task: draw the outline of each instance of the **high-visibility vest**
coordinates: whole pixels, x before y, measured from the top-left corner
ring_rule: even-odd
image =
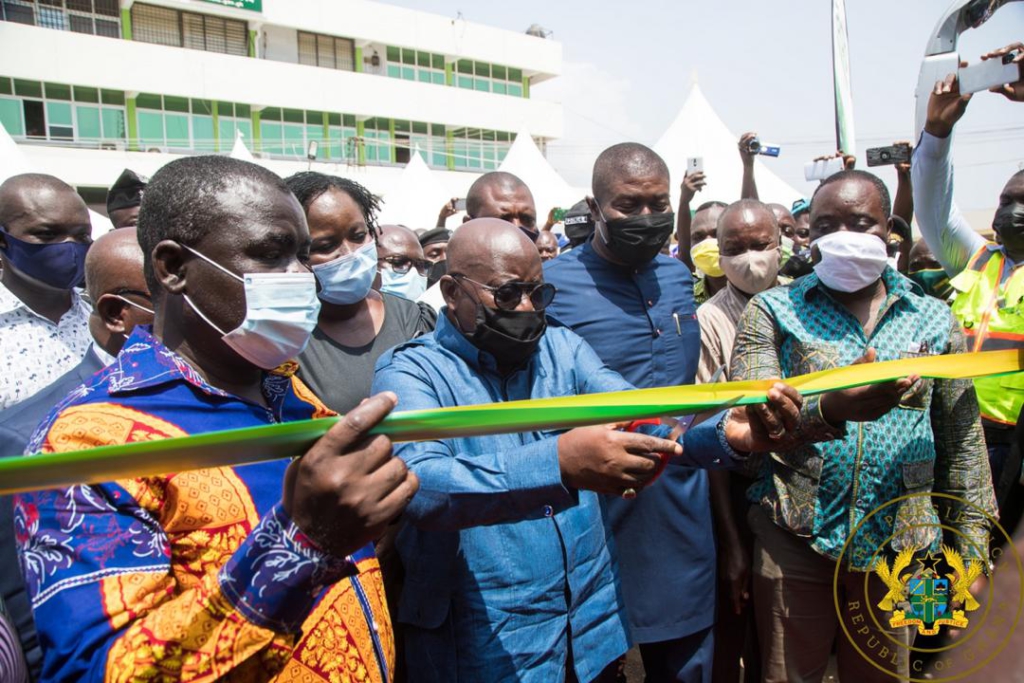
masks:
[[[996,245],[987,245],[974,254],[965,270],[954,277],[950,283],[957,293],[951,310],[960,323],[967,338],[969,351],[982,351],[1012,348],[1024,348],[1024,268],[1008,263],[1001,248]],[[1016,424],[1024,402],[1024,372],[1011,375],[974,380],[982,418],[1009,425]]]

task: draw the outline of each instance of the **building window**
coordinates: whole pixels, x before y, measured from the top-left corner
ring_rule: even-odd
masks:
[[[117,38],[121,36],[119,0],[0,0],[0,20],[86,34]]]
[[[236,128],[251,134],[251,122],[240,122],[235,119],[235,108],[229,104],[218,104],[218,112],[222,109],[231,115],[215,122],[213,101],[141,93],[136,99],[139,143],[144,151],[185,150],[203,153],[211,153],[230,148]],[[231,138],[225,139],[221,130],[230,133]],[[215,133],[215,126],[221,135],[219,140]]]
[[[463,59],[457,62],[455,85],[460,88],[468,89],[518,97],[524,97],[522,81],[522,70]]]
[[[122,92],[0,77],[0,122],[11,136],[34,141],[47,141],[67,143],[78,143],[93,147],[122,146],[126,139],[124,96]]]
[[[386,75],[393,78],[441,85],[445,85],[445,65],[443,55],[390,46],[386,50],[387,60]]]
[[[309,143],[315,140],[318,144],[318,159],[322,161],[331,160],[355,160],[357,156],[356,133],[356,124],[354,115],[274,108],[266,108],[261,113],[260,127],[262,152],[271,156],[294,158],[306,158]]]
[[[142,42],[242,56],[249,56],[247,22],[136,3],[131,10],[133,39]]]
[[[496,170],[504,159],[513,138],[512,134],[506,132],[459,128],[452,131],[453,142],[452,151],[454,167],[458,169],[491,171]]]
[[[309,65],[348,71],[354,71],[354,43],[351,39],[316,34],[298,31],[299,64]]]

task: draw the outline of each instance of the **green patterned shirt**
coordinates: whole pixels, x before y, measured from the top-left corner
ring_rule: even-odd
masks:
[[[747,494],[781,527],[806,539],[819,554],[838,560],[851,531],[874,509],[904,494],[933,491],[950,494],[978,506],[941,498],[917,497],[892,505],[863,524],[847,552],[850,569],[869,570],[873,554],[881,547],[895,551],[908,547],[936,550],[940,539],[939,520],[960,533],[947,532],[945,540],[967,557],[987,556],[989,522],[984,513],[995,515],[996,505],[975,393],[970,380],[921,380],[904,396],[899,406],[874,422],[849,422],[836,429],[822,419],[819,398],[806,399],[793,449],[764,456],[760,477]],[[851,364],[872,346],[880,361],[925,355],[966,352],[966,345],[958,324],[943,301],[924,295],[920,287],[888,267],[882,277],[888,293],[871,336],[867,338],[859,321],[824,290],[815,274],[755,296],[740,319],[730,375],[733,380],[783,378]]]

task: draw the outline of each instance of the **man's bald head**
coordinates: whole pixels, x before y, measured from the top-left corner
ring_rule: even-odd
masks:
[[[529,266],[535,263],[540,268],[540,258],[534,243],[516,226],[504,220],[489,218],[469,220],[456,231],[448,245],[448,273],[459,273],[488,284],[498,274],[507,273],[509,269]]]
[[[32,205],[38,202],[52,203],[56,199],[70,202],[85,212],[86,222],[88,222],[88,213],[85,203],[72,187],[58,178],[45,174],[28,173],[10,177],[0,185],[0,226],[15,222],[32,209]]]
[[[106,233],[94,242],[85,259],[85,268],[87,287],[90,299],[97,301],[102,295],[128,289],[148,293],[143,272],[143,253],[137,238],[137,231],[135,227],[127,227]]]
[[[780,244],[780,231],[777,219],[771,208],[757,200],[743,199],[732,204],[724,210],[718,220],[717,235],[720,252],[723,257],[735,256],[748,251],[761,251],[778,248]]]
[[[613,191],[613,183],[623,178],[663,176],[667,184],[669,177],[669,170],[663,159],[651,149],[639,143],[626,142],[614,145],[603,151],[595,162],[592,177],[592,190],[594,198],[603,205]]]
[[[153,324],[152,297],[147,286],[144,271],[144,256],[138,241],[136,227],[127,227],[109,232],[96,240],[86,257],[85,268],[88,291],[94,306],[89,323],[90,332],[98,345],[111,355],[116,355],[127,337],[135,326]]]
[[[531,191],[521,179],[510,173],[497,171],[484,174],[472,184],[466,198],[466,212],[469,220],[483,218],[497,218],[512,223],[529,234],[532,240],[536,238],[536,224],[537,220],[535,202]]]
[[[386,258],[392,256],[398,256],[414,260],[424,260],[424,251],[415,232],[406,226],[398,225],[383,225],[379,227],[380,233],[377,246],[379,258]]]

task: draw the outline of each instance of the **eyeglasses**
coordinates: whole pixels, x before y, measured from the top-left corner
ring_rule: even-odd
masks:
[[[492,293],[497,308],[502,310],[509,311],[515,310],[525,296],[529,299],[535,310],[544,310],[551,304],[557,291],[556,287],[549,283],[545,283],[512,281],[504,283],[497,287],[493,287],[479,282],[459,273],[448,273],[454,278],[467,280]]]
[[[385,262],[389,265],[391,270],[400,275],[407,274],[414,266],[420,276],[426,276],[428,270],[431,264],[427,260],[412,259],[400,256],[388,256],[378,259],[378,263]]]

